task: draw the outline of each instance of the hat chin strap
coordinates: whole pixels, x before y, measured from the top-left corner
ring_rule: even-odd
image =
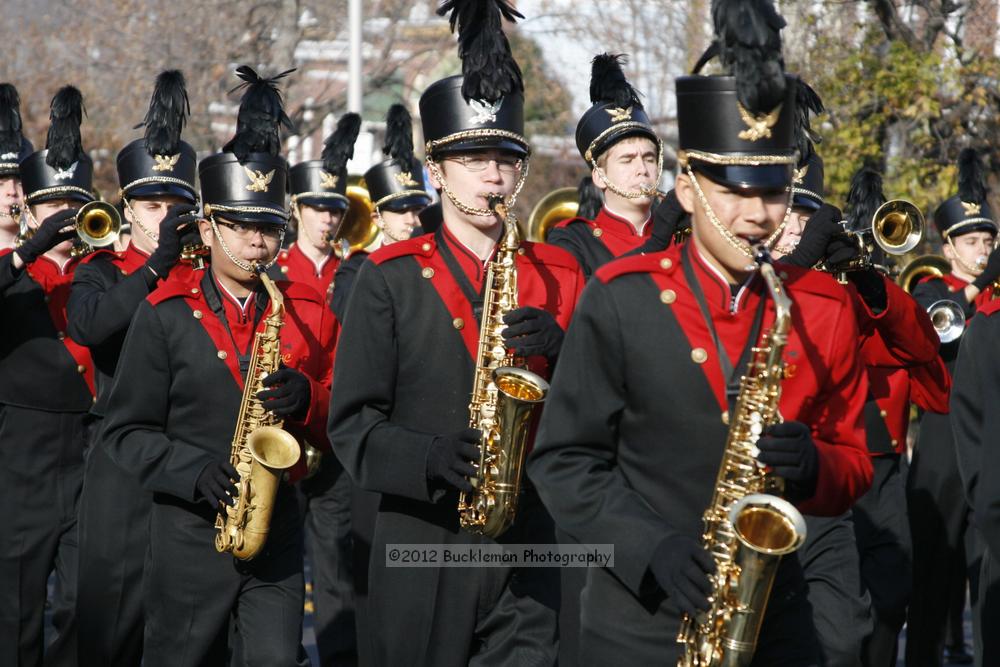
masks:
[[[134,210],[131,206],[130,202],[127,198],[123,198],[122,200],[126,209],[131,213],[133,221],[143,234],[152,241],[158,243],[159,237],[158,232],[152,232],[143,224]]]
[[[258,262],[252,264],[236,257],[228,247],[219,231],[214,215],[211,215],[209,219],[214,235],[227,258],[237,267],[256,277],[273,266],[276,261],[283,243],[285,232],[282,230],[277,246],[277,250],[272,258],[265,264]]]
[[[756,261],[756,254],[751,246],[731,233],[720,221],[711,207],[690,165],[687,165],[686,171],[702,206],[708,218],[713,226],[728,243],[732,247],[745,255],[750,259]],[[762,242],[769,250],[777,243],[784,231],[792,211],[793,198],[790,187],[787,188],[788,202],[782,221],[773,233]]]
[[[390,239],[394,242],[399,242],[407,239],[396,237],[389,230],[389,225],[386,224],[378,207],[374,209],[379,222],[379,227],[382,234]]]
[[[428,168],[440,185],[442,190],[456,208],[467,215],[492,218],[496,215],[491,209],[474,207],[463,202],[450,190],[437,162],[433,160],[427,159]],[[519,178],[511,195],[504,200],[508,209],[513,207],[526,179],[529,169],[529,162],[525,158]]]
[[[659,180],[655,183],[648,186],[640,186],[640,190],[627,190],[612,182],[608,177],[604,169],[597,164],[596,160],[590,160],[590,164],[592,168],[598,175],[607,188],[621,197],[628,199],[637,199],[655,196],[658,192],[658,187]],[[657,175],[662,175],[663,161],[663,147],[661,141],[658,147],[657,171]]]
[[[955,255],[955,260],[964,271],[974,276],[979,276],[983,271],[985,266],[971,265],[964,261],[958,251],[950,237],[946,241],[952,248]]]
[[[300,214],[299,202],[294,202],[292,205],[292,214],[296,221],[299,232],[307,239],[310,244],[317,248],[324,248],[329,252],[326,254],[332,253],[333,249],[331,244],[325,242],[317,243],[304,223]]]

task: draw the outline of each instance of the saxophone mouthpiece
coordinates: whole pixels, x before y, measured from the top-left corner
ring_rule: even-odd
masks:
[[[504,207],[504,199],[502,195],[497,193],[487,193],[486,197],[490,210],[495,213],[502,214],[500,207]]]

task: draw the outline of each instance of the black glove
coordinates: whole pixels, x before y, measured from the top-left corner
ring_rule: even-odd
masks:
[[[758,460],[771,468],[774,474],[784,479],[786,483],[785,494],[792,503],[808,499],[814,494],[819,472],[819,459],[816,446],[812,439],[809,427],[802,422],[790,421],[774,425],[767,430],[757,443],[759,451]]]
[[[44,220],[31,237],[15,250],[25,264],[31,264],[40,256],[52,248],[76,235],[73,221],[78,209],[64,209],[55,213]]]
[[[833,238],[843,231],[839,223],[843,218],[840,210],[829,204],[823,204],[810,218],[796,248],[780,261],[805,268],[811,268],[821,261],[828,257],[828,246]]]
[[[146,264],[158,278],[166,278],[170,270],[178,261],[182,245],[180,227],[197,221],[197,207],[191,204],[175,204],[170,207],[159,226],[158,235],[158,246],[149,258]]]
[[[516,309],[506,314],[502,320],[507,326],[502,332],[505,343],[518,356],[525,357],[536,355],[544,356],[550,360],[554,360],[558,356],[565,333],[556,321],[553,315],[547,311],[534,307],[527,306]]]
[[[474,490],[468,478],[476,474],[476,469],[472,462],[478,463],[480,456],[479,442],[482,434],[478,429],[468,428],[455,433],[435,436],[428,451],[426,462],[426,475],[428,480],[443,482],[447,485],[467,493]]]
[[[1000,279],[1000,249],[994,249],[987,258],[987,263],[982,273],[973,280],[972,284],[981,291]]]
[[[257,398],[261,400],[265,409],[281,417],[300,421],[306,417],[311,395],[311,389],[309,380],[305,375],[297,370],[283,366],[280,369],[268,375],[261,381],[264,387],[270,387],[257,393]]]
[[[664,198],[655,207],[653,212],[651,237],[657,240],[660,250],[667,248],[672,242],[677,232],[690,229],[691,225],[690,216],[682,207],[676,195],[675,190],[671,189]]]
[[[221,462],[217,461],[208,464],[199,475],[196,482],[196,488],[202,498],[206,499],[212,506],[221,509],[221,505],[231,506],[235,504],[235,498],[239,492],[234,480],[239,479],[239,474],[228,461]]]
[[[700,543],[690,536],[677,534],[663,539],[655,550],[649,568],[655,580],[680,612],[692,615],[708,609],[708,595],[713,591],[709,577],[715,573],[716,567],[713,559]]]
[[[887,306],[887,292],[884,279],[876,270],[864,270],[862,271],[852,271],[847,274],[848,278],[856,288],[870,310],[875,314],[883,312]]]

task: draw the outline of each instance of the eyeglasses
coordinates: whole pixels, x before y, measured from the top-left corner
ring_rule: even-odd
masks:
[[[283,232],[283,228],[277,225],[268,224],[246,223],[242,223],[238,222],[234,223],[220,221],[216,220],[217,224],[232,230],[235,235],[241,239],[249,239],[259,232],[265,239],[276,239],[280,238]]]
[[[519,172],[522,167],[522,160],[520,159],[505,157],[492,158],[484,156],[472,156],[464,155],[446,158],[448,160],[461,163],[468,170],[474,172],[481,172],[485,170],[491,162],[494,162],[501,173],[509,175]]]

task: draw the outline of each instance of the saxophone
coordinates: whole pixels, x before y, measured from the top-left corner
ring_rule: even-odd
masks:
[[[216,520],[215,547],[221,553],[230,552],[238,559],[249,560],[258,554],[266,542],[276,495],[283,471],[296,463],[301,455],[297,439],[281,428],[284,421],[266,410],[256,395],[264,388],[261,380],[279,368],[281,359],[279,334],[284,322],[283,296],[258,264],[261,280],[270,297],[271,311],[265,320],[265,329],[255,334],[240,409],[232,442],[230,462],[239,474],[237,504],[225,508],[225,518],[220,514]]]
[[[763,249],[758,252],[757,261],[776,310],[775,322],[754,349],[747,373],[742,379],[711,503],[703,515],[704,529],[702,544],[715,560],[717,572],[711,579],[710,609],[696,618],[686,615],[682,619],[677,639],[684,647],[677,667],[733,667],[747,665],[752,659],[776,571],[781,557],[798,549],[805,539],[806,529],[802,516],[792,504],[778,496],[783,486],[782,480],[766,473],[763,466],[756,460],[758,439],[767,427],[781,420],[778,410],[784,367],[782,356],[791,324],[791,302],[773,268],[768,254]]]
[[[501,333],[505,327],[502,317],[518,307],[517,273],[515,262],[521,239],[516,219],[508,211],[500,196],[490,196],[489,206],[503,222],[504,232],[495,258],[488,266],[485,281],[485,293],[470,410],[469,426],[481,430],[480,457],[476,475],[470,480],[475,490],[460,495],[458,508],[461,527],[470,532],[496,538],[511,526],[515,516],[532,416],[546,398],[549,383],[536,374],[518,366],[518,359],[508,350]]]

